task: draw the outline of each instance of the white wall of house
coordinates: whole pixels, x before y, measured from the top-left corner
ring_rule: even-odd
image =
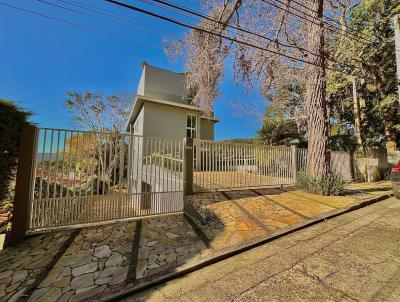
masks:
[[[144,105],[144,113],[143,136],[150,136],[172,138],[182,138],[186,137],[186,130],[187,114],[194,114],[198,117],[199,113],[195,111],[175,107],[152,103],[146,102]],[[199,133],[198,130],[198,122],[197,125],[197,133]]]
[[[132,126],[131,133],[135,135],[143,135],[144,119],[144,107],[143,105],[135,121]]]
[[[201,120],[200,125],[200,139],[205,140],[214,140],[214,122],[208,119],[199,119]]]
[[[131,113],[129,130],[133,133],[137,135],[172,138],[183,138],[187,137],[187,114],[193,114],[197,116],[196,133],[196,138],[207,140],[214,140],[214,125],[217,120],[212,120],[200,118],[200,112],[197,108],[186,103],[185,73],[177,73],[143,63],[142,68],[142,73],[137,90],[137,98]]]
[[[142,72],[140,80],[138,86],[137,91],[137,95],[145,95],[145,91],[144,87],[145,81],[145,69],[143,69]]]
[[[186,94],[185,85],[185,77],[184,73],[176,73],[149,65],[144,64],[142,75],[139,85],[138,90],[138,94],[150,97],[168,101],[182,102]]]

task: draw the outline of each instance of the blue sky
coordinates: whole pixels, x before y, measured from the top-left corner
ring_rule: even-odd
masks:
[[[12,100],[35,113],[32,120],[40,126],[60,128],[71,128],[70,118],[64,107],[65,95],[67,91],[88,91],[99,92],[105,95],[127,92],[135,93],[141,71],[140,62],[145,61],[156,66],[177,71],[183,71],[183,62],[179,59],[175,62],[170,62],[164,53],[162,40],[169,37],[161,31],[166,31],[177,37],[184,35],[185,29],[108,4],[100,0],[64,0],[78,4],[89,5],[128,15],[120,17],[147,26],[145,28],[101,15],[97,15],[114,21],[100,20],[46,4],[36,0],[0,0],[1,2],[86,26],[109,33],[105,34],[70,25],[0,5],[0,98]],[[240,115],[231,103],[239,100],[250,102],[259,98],[255,92],[249,97],[243,88],[234,86],[229,72],[221,85],[221,97],[216,101],[215,114],[223,120],[216,125],[216,139],[223,139],[254,136],[261,122],[253,116]],[[45,0],[51,3],[94,14],[59,0]],[[198,9],[197,0],[185,1],[179,3]],[[149,7],[138,1],[125,1],[143,7]]]

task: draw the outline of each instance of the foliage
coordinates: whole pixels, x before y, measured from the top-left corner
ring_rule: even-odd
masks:
[[[15,180],[12,180],[8,186],[7,191],[4,198],[0,203],[0,214],[2,211],[3,210],[7,212],[12,212],[14,199],[15,195]]]
[[[195,106],[194,99],[197,93],[197,88],[193,86],[189,86],[187,90],[187,93],[184,98],[184,103],[188,104],[189,105]]]
[[[333,113],[337,120],[342,121],[343,132],[353,128],[354,122],[352,111],[353,104],[351,78],[342,73],[352,74],[356,80],[357,93],[360,99],[362,121],[361,126],[364,147],[383,147],[386,143],[399,144],[399,105],[397,99],[397,84],[395,55],[394,34],[391,17],[394,8],[398,7],[398,0],[366,0],[360,2],[351,12],[347,22],[347,34],[364,38],[356,39],[343,39],[335,38],[330,40],[329,44],[331,52],[335,54],[336,58],[340,63],[333,67],[341,71],[329,74],[328,91]]]
[[[297,126],[296,122],[292,119],[286,119],[285,114],[280,111],[273,111],[273,106],[267,106],[266,113],[264,119],[264,123],[261,128],[258,132],[258,137],[264,144],[271,145],[282,145],[291,146],[295,141],[299,145],[304,145],[304,133],[300,133]]]
[[[59,165],[63,165],[69,167],[73,167],[77,173],[78,177],[82,174],[87,174],[92,171],[96,171],[99,159],[99,157],[103,159],[105,155],[101,156],[98,156],[104,148],[100,148],[100,137],[94,133],[80,133],[78,134],[74,134],[67,138],[65,143],[64,150],[60,151],[64,154],[63,162],[59,161]],[[56,164],[53,160],[51,164]],[[110,155],[107,152],[106,155]]]
[[[319,194],[327,196],[332,196],[343,195],[345,192],[347,183],[340,174],[332,173],[332,172],[325,176],[321,178],[316,178],[305,172],[301,172],[297,174],[296,185],[300,188],[308,192],[313,193]]]
[[[70,185],[66,184],[62,185],[60,183],[52,181],[49,182],[48,180],[43,178],[41,182],[41,177],[36,177],[34,193],[34,198],[38,199],[39,197],[44,198],[63,197],[76,195],[84,196],[93,195],[97,195],[97,191],[101,194],[106,194],[109,192],[110,188],[107,182],[99,180],[96,176],[88,179],[80,185],[76,183],[74,188]],[[41,188],[41,195],[40,192],[40,186]]]
[[[6,206],[9,210],[12,202],[10,199],[14,195],[10,191],[10,183],[14,178],[18,160],[20,139],[22,127],[28,124],[29,118],[32,114],[32,113],[19,107],[10,101],[0,99],[0,131],[1,135],[0,154],[0,199],[1,207]],[[3,200],[5,204],[3,206]]]
[[[255,138],[236,138],[232,139],[222,140],[221,142],[225,143],[238,144],[254,144],[258,142],[259,141]]]
[[[120,157],[119,152],[120,143],[121,137],[117,134],[125,131],[133,101],[132,95],[128,94],[112,95],[104,98],[101,94],[89,92],[84,93],[68,92],[65,104],[67,109],[72,116],[73,121],[85,129],[97,133],[73,135],[68,141],[65,148],[67,156],[66,160],[71,162],[78,174],[88,174],[88,171],[94,171],[99,174],[100,182],[115,184],[117,180],[113,178],[113,171],[119,172],[119,166],[117,163]],[[125,157],[127,160],[127,152],[125,152]],[[112,155],[109,150],[113,150]]]
[[[68,92],[65,104],[67,109],[72,116],[73,121],[86,130],[105,132],[115,132],[122,133],[126,125],[128,120],[130,109],[132,107],[133,97],[129,94],[122,94],[118,96],[112,95],[104,98],[101,94],[89,92],[82,93],[74,92]]]
[[[339,151],[343,152],[352,151],[356,150],[357,146],[356,139],[355,141],[355,136],[352,134],[340,134],[336,135],[332,135],[330,138],[331,146],[332,151]]]
[[[54,182],[49,182],[45,179],[42,179],[42,182],[40,177],[36,177],[35,183],[34,194],[34,198],[37,199],[40,197],[43,198],[48,198],[66,196],[72,196],[72,191],[70,190],[66,187]]]

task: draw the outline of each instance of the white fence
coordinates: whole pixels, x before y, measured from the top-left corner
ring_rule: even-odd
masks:
[[[42,229],[168,213],[183,211],[184,169],[184,152],[191,152],[183,139],[156,138],[137,136],[129,134],[90,132],[72,130],[40,128],[35,139],[37,148],[32,178],[32,186],[29,210],[29,231],[38,231]],[[231,188],[263,187],[268,186],[293,185],[298,172],[306,169],[307,150],[293,147],[275,147],[253,144],[232,144],[212,141],[194,140],[193,149],[193,171],[186,172],[193,175],[193,191],[197,192]],[[332,152],[332,166],[333,170],[351,178],[350,158],[348,154]]]
[[[305,171],[307,167],[307,149],[293,147],[271,146],[252,144],[233,144],[221,142],[194,140],[194,168],[193,191],[198,192],[230,188],[238,188],[272,186],[291,185],[295,184],[295,178],[298,172]],[[341,175],[347,180],[352,180],[352,165],[351,154],[344,152],[331,152],[331,170]]]
[[[274,147],[262,145],[250,144],[234,144],[219,142],[199,140],[194,140],[194,191],[206,191],[227,188],[254,187],[285,185],[294,184],[296,172],[295,148],[287,147]]]
[[[33,194],[30,204],[30,231],[39,230],[45,228],[136,217],[141,216],[183,211],[183,186],[182,181],[184,140],[142,137],[128,134],[91,132],[60,129],[52,129],[44,128],[39,129],[33,183]]]

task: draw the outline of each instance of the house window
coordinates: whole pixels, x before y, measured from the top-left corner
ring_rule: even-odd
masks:
[[[196,115],[188,114],[187,117],[187,137],[190,138],[196,138],[197,136],[196,129],[197,117]]]

